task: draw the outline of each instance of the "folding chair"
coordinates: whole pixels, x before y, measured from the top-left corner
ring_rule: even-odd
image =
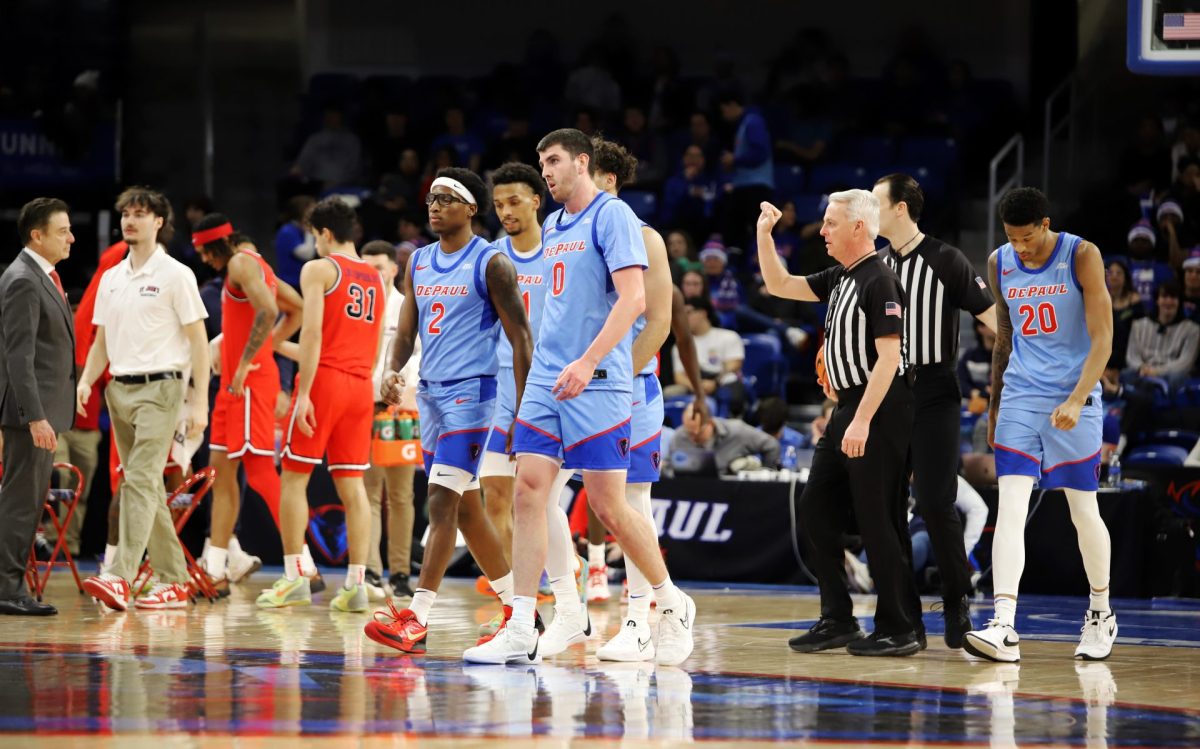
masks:
[[[186,564],[187,571],[191,581],[190,590],[193,597],[201,595],[214,603],[218,598],[218,594],[207,574],[190,552],[180,536],[188,521],[205,496],[210,490],[215,480],[215,469],[207,467],[192,475],[182,485],[167,496],[166,501],[172,516],[175,529]],[[140,590],[154,573],[148,558],[141,564],[130,589]]]
[[[81,472],[76,466],[66,463],[56,463],[53,468],[69,471],[75,478],[75,489],[49,489],[44,505],[43,526],[47,514],[56,531],[57,539],[48,561],[37,561],[35,550],[31,547],[27,569],[27,582],[37,601],[41,601],[51,573],[55,567],[65,567],[70,568],[80,594],[84,592],[74,560],[66,544],[66,533],[76,510],[83,488],[83,477]],[[60,519],[58,511],[60,506],[66,506],[66,514]],[[64,560],[59,562],[59,556],[63,556]]]

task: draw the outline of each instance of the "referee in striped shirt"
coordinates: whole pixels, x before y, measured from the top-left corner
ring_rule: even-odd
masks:
[[[874,243],[879,227],[879,200],[867,190],[852,190],[831,194],[821,230],[829,254],[839,265],[806,277],[788,275],[778,256],[770,233],[781,211],[763,202],[757,228],[760,265],[767,290],[773,295],[803,301],[827,301],[825,359],[828,378],[838,403],[816,448],[809,477],[800,500],[799,516],[810,547],[821,594],[821,619],[808,632],[788,641],[793,651],[812,652],[844,646],[851,655],[906,656],[921,650],[924,634],[919,629],[920,604],[911,570],[911,547],[907,532],[906,474],[913,401],[902,349],[904,294],[897,277],[876,254]],[[854,615],[844,568],[843,536],[848,530],[851,510],[856,518],[877,590],[874,633],[864,638]]]
[[[956,507],[961,395],[956,374],[958,356],[960,308],[969,312],[995,331],[995,304],[986,284],[960,250],[920,231],[918,225],[924,205],[924,195],[917,181],[905,174],[891,174],[879,179],[872,190],[880,203],[880,234],[891,243],[879,253],[899,277],[906,295],[904,342],[908,364],[915,374],[911,459],[914,491],[919,513],[925,521],[941,578],[945,625],[944,638],[949,648],[961,648],[964,634],[972,629],[967,598],[972,589],[971,572],[960,519]]]

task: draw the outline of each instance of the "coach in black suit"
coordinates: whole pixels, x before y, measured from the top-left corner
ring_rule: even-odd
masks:
[[[68,257],[73,240],[67,206],[61,199],[38,198],[25,205],[18,216],[18,231],[25,246],[0,278],[0,426],[3,430],[3,481],[0,485],[0,615],[56,615],[55,607],[32,600],[25,585],[24,574],[49,484],[58,434],[74,427],[74,395],[76,387],[73,320],[55,265]]]

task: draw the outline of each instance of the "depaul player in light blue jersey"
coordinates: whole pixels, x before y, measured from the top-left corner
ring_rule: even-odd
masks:
[[[1062,488],[1067,498],[1091,592],[1076,658],[1099,660],[1109,656],[1117,631],[1116,618],[1109,605],[1110,537],[1096,505],[1102,418],[1099,379],[1110,356],[1112,333],[1111,303],[1105,282],[1104,262],[1096,246],[1076,236],[1051,230],[1047,199],[1034,188],[1017,188],[1004,195],[998,208],[1009,242],[991,254],[988,276],[995,296],[998,328],[993,358],[989,437],[994,446],[999,487],[999,506],[993,545],[994,617],[984,629],[965,634],[964,649],[979,657],[1009,662],[1020,659],[1019,640],[1014,624],[1018,588],[1024,565],[1024,531],[1031,491],[1036,482],[1043,489]]]
[[[472,218],[490,205],[488,190],[478,176],[465,169],[449,168],[439,171],[427,199],[429,224],[440,240],[415,251],[409,259],[399,323],[392,352],[391,372],[384,375],[384,400],[397,404],[402,383],[397,373],[410,358],[419,333],[422,350],[417,397],[425,466],[429,481],[428,506],[430,529],[420,577],[410,608],[398,611],[392,604],[365,627],[367,635],[376,641],[410,654],[426,652],[428,615],[454,550],[457,533],[460,529],[476,561],[505,605],[510,605],[513,588],[510,566],[482,504],[475,477],[493,415],[497,388],[497,342],[501,326],[511,344],[516,403],[521,403],[533,345],[512,261],[472,231]]]
[[[629,466],[631,396],[633,375],[631,328],[645,308],[644,271],[648,262],[638,220],[627,205],[597,189],[588,171],[594,148],[589,137],[576,129],[561,129],[547,135],[538,143],[539,163],[551,196],[564,206],[543,222],[543,250],[551,281],[526,393],[520,406],[513,439],[517,462],[513,558],[516,593],[511,620],[491,641],[464,652],[466,661],[488,663],[535,662],[541,658],[534,620],[537,583],[547,555],[547,506],[551,487],[561,468],[582,470],[591,505],[631,559],[644,571],[654,587],[661,615],[657,646],[659,662],[680,662],[692,651],[695,603],[671,582],[660,554],[655,532],[624,499],[625,476]],[[591,635],[585,607],[573,612],[555,611],[569,618],[558,627],[572,636],[554,638],[571,645]]]

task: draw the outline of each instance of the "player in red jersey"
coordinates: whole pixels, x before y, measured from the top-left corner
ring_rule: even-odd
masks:
[[[296,357],[300,367],[284,444],[280,515],[284,554],[284,576],[255,601],[260,607],[269,608],[311,603],[311,587],[301,568],[301,552],[308,518],[307,485],[312,469],[327,456],[328,467],[345,510],[350,563],[345,582],[330,603],[332,610],[367,611],[368,599],[364,580],[370,534],[370,508],[362,476],[369,466],[371,429],[375,398],[371,375],[382,341],[385,297],[381,274],[359,257],[351,238],[356,217],[352,207],[337,198],[328,198],[315,205],[308,216],[319,257],[305,264],[300,277],[304,303],[300,344],[279,344],[280,352]]]
[[[274,461],[274,411],[280,392],[279,372],[273,356],[272,340],[286,340],[299,328],[302,302],[297,291],[277,278],[270,266],[259,254],[246,246],[235,247],[232,241],[233,226],[225,216],[215,213],[204,216],[197,224],[191,239],[201,259],[225,277],[222,296],[218,367],[220,383],[211,418],[210,465],[216,470],[211,517],[210,541],[202,564],[221,592],[227,589],[229,578],[227,571],[228,549],[240,506],[237,475],[239,463],[245,467],[247,482],[266,503],[278,527],[280,480]]]

